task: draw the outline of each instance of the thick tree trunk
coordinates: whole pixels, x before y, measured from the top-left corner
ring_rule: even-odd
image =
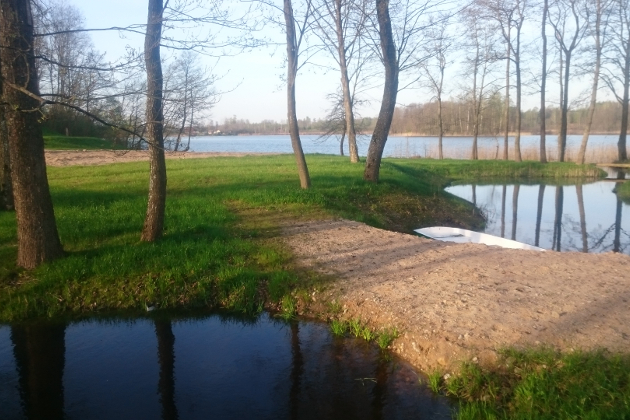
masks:
[[[288,61],[287,88],[287,105],[288,125],[292,146],[296,160],[301,187],[305,189],[309,188],[311,184],[310,178],[300,139],[299,132],[296,109],[295,84],[297,73],[297,64],[298,56],[294,17],[291,0],[284,0],[284,14],[286,26],[287,52]]]
[[[8,129],[4,111],[4,107],[0,106],[0,210],[14,210],[14,205],[10,164],[9,148]],[[0,80],[0,98],[2,93],[1,80]]]
[[[544,0],[544,5],[541,29],[542,33],[542,64],[541,87],[541,96],[540,119],[540,159],[541,163],[547,163],[546,148],[546,90],[547,68],[547,48],[546,25],[548,10],[548,0]]]
[[[149,140],[150,162],[150,174],[148,204],[141,240],[151,242],[160,238],[163,232],[165,209],[167,177],[164,150],[163,127],[164,122],[162,101],[163,97],[163,79],[160,52],[160,48],[163,14],[163,0],[149,0],[147,25],[144,49],[147,78],[147,99],[146,103],[147,125],[147,131]]]
[[[354,119],[352,98],[350,90],[350,83],[348,75],[344,35],[344,30],[342,26],[342,0],[335,0],[335,19],[338,44],[338,52],[341,75],[341,80],[343,95],[344,109],[346,125],[346,129],[348,136],[348,140],[350,161],[353,163],[359,162],[358,149],[357,147],[355,123]]]
[[[564,195],[563,194],[563,186],[556,186],[555,203],[555,209],[554,232],[554,239],[552,248],[559,252],[561,251],[562,224],[563,208]]]
[[[590,134],[593,119],[596,105],[599,78],[601,62],[601,56],[602,52],[600,36],[602,11],[601,8],[601,0],[597,0],[596,13],[595,32],[594,36],[595,38],[596,56],[595,67],[593,75],[593,80],[590,103],[587,118],[586,125],[581,142],[577,160],[577,164],[585,164],[585,155],[588,141]]]
[[[172,326],[170,320],[155,319],[155,331],[157,340],[158,348],[159,377],[158,388],[162,410],[162,420],[174,420],[178,419],[178,413],[175,401],[175,378],[174,374],[175,362],[174,346],[175,342],[175,337],[172,331]]]
[[[62,420],[66,418],[64,411],[64,395],[63,378],[65,362],[65,324],[59,324],[49,325],[40,323],[28,325],[15,325],[11,327],[11,338],[16,366],[19,376],[19,387],[25,414],[28,419]]]
[[[39,95],[37,73],[33,51],[33,25],[30,2],[15,0],[0,0],[0,61],[2,65],[3,90],[2,101],[9,104],[5,109],[5,113],[8,136],[10,164],[17,222],[18,250],[18,266],[30,269],[44,262],[53,260],[62,256],[63,252],[59,238],[47,179],[43,137],[38,120],[39,113],[35,111],[39,105],[38,101],[29,96],[27,92]]]
[[[380,165],[384,148],[386,143],[394,112],[398,88],[398,82],[399,70],[396,49],[394,43],[391,22],[388,8],[389,4],[388,0],[376,0],[376,5],[377,17],[379,25],[379,33],[385,71],[385,79],[383,97],[379,114],[369,147],[364,174],[364,179],[373,182],[378,182],[380,169]]]

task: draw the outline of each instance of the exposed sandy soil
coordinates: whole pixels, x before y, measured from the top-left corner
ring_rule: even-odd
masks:
[[[75,165],[80,166],[103,165],[114,163],[137,161],[149,161],[149,155],[148,151],[106,150],[46,150],[45,153],[46,162],[48,166],[66,166]],[[166,159],[178,159],[201,158],[224,156],[245,156],[250,154],[240,153],[230,153],[208,152],[204,153],[182,152],[166,152]]]
[[[393,344],[393,350],[420,369],[454,369],[461,360],[477,360],[481,363],[494,363],[497,349],[513,345],[519,347],[543,344],[563,350],[605,348],[617,352],[630,352],[630,257],[618,254],[584,254],[511,250],[475,244],[451,244],[383,230],[347,220],[328,220],[284,225],[282,233],[284,241],[292,248],[299,264],[329,275],[334,279],[321,296],[314,295],[315,301],[320,303],[335,300],[343,304],[343,318],[359,318],[376,328],[396,326],[403,333]],[[94,165],[149,159],[146,151],[46,151],[47,164],[53,166]],[[242,156],[241,153],[167,153],[167,158],[195,158],[215,156]]]
[[[393,344],[393,350],[420,369],[454,369],[462,359],[492,364],[496,358],[496,350],[506,346],[523,347],[544,344],[563,350],[606,348],[611,351],[629,352],[630,348],[630,257],[624,255],[545,252],[504,249],[477,244],[458,244],[434,241],[415,236],[387,231],[346,220],[328,220],[288,225],[283,230],[285,241],[293,250],[301,264],[336,278],[316,300],[323,301],[338,300],[343,306],[343,318],[360,318],[375,328],[396,326],[404,333]]]

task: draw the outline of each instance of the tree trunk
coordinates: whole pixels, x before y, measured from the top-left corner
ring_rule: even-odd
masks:
[[[4,107],[0,106],[0,210],[13,210],[14,206],[10,165],[8,130],[5,117]],[[1,80],[0,80],[0,98],[2,93]]]
[[[535,232],[535,246],[539,246],[540,232],[542,216],[543,205],[544,197],[545,185],[540,183],[539,187],[537,211],[536,223]]]
[[[504,140],[503,160],[509,160],[509,138],[510,104],[509,98],[510,78],[510,62],[511,50],[509,42],[507,44],[506,74],[505,75],[506,82],[505,97],[505,106],[504,117],[505,121]],[[508,38],[510,33],[508,30]]]
[[[344,147],[344,142],[346,134],[346,130],[344,126],[344,131],[343,129],[342,134],[340,140],[340,156],[344,156],[344,150],[343,145]]]
[[[517,33],[517,49],[514,55],[515,60],[516,82],[516,117],[515,150],[515,162],[521,162],[522,160],[520,142],[521,134],[522,114],[521,110],[522,92],[522,87],[520,63],[520,27]]]
[[[287,95],[288,123],[292,146],[296,160],[301,187],[305,189],[309,188],[311,183],[307,165],[305,159],[299,134],[299,130],[296,112],[295,85],[297,73],[297,64],[298,56],[294,17],[291,0],[284,0],[284,14],[286,26],[287,50],[288,63],[287,86]]]
[[[582,252],[587,253],[588,251],[588,240],[586,228],[585,208],[584,207],[583,191],[582,184],[576,184],[576,193],[578,202],[578,206],[580,219],[580,223],[582,243]]]
[[[630,91],[630,37],[628,37],[625,54],[625,68],[623,77],[624,83],[624,90],[622,104],[622,117],[620,130],[620,134],[618,142],[618,155],[619,161],[627,161],[628,159],[626,144],[628,127],[629,109],[629,105],[630,99],[629,95]]]
[[[501,237],[505,239],[505,223],[506,203],[506,193],[507,188],[505,184],[504,183],[502,190],[502,195],[501,216]]]
[[[554,243],[552,248],[559,252],[561,251],[562,224],[563,208],[563,186],[556,186],[555,203],[555,209],[554,232]]]
[[[154,322],[158,348],[159,377],[158,388],[162,410],[162,420],[174,420],[178,419],[178,413],[175,401],[175,379],[174,375],[175,365],[175,356],[174,351],[175,337],[172,331],[172,326],[170,320],[156,319]]]
[[[147,95],[146,108],[150,158],[150,176],[148,200],[148,205],[141,240],[151,242],[160,238],[163,232],[165,209],[167,177],[164,150],[163,127],[164,122],[162,101],[163,97],[163,79],[160,52],[160,48],[163,14],[163,0],[149,0],[148,11],[148,17],[144,49],[147,78]]]
[[[376,0],[376,8],[379,27],[379,33],[385,71],[385,79],[383,97],[379,114],[369,147],[364,174],[364,179],[373,182],[378,182],[380,169],[380,165],[384,148],[386,143],[394,112],[398,88],[398,82],[399,70],[388,7],[389,3],[388,0]]]
[[[565,51],[565,56],[566,56],[564,72],[563,96],[561,110],[561,122],[560,133],[558,138],[559,156],[559,162],[564,162],[565,160],[568,124],[568,104],[569,82],[570,73],[571,53],[570,51]]]
[[[43,136],[38,120],[39,112],[34,112],[39,106],[38,102],[26,93],[27,91],[39,96],[37,72],[33,51],[33,25],[30,2],[15,0],[0,0],[0,51],[0,61],[2,65],[3,92],[2,99],[8,105],[5,109],[13,192],[17,219],[18,253],[17,265],[29,269],[34,268],[40,264],[63,256],[63,250],[59,239],[46,171]]]
[[[346,125],[346,129],[348,136],[348,140],[350,160],[353,164],[359,162],[358,150],[357,145],[355,124],[353,110],[353,106],[347,67],[345,43],[344,41],[341,12],[342,4],[342,0],[335,0],[335,18],[338,46],[338,50],[343,96],[344,109]]]
[[[544,0],[544,5],[542,21],[542,64],[541,87],[541,96],[540,119],[540,159],[541,163],[547,163],[546,148],[546,102],[545,98],[546,94],[547,64],[547,48],[546,27],[546,23],[548,11],[548,0]]]
[[[590,103],[588,112],[586,125],[581,142],[577,162],[579,164],[585,164],[585,155],[595,110],[596,104],[602,52],[600,36],[602,11],[601,6],[601,0],[596,0],[596,13],[595,34],[596,58],[595,67],[593,75],[593,80]]]
[[[438,111],[439,133],[438,143],[439,151],[439,158],[440,160],[444,158],[443,155],[443,136],[444,132],[443,125],[442,104],[441,95],[441,89],[440,87],[440,91],[438,94]]]
[[[518,185],[514,185],[513,195],[512,212],[512,230],[511,239],[516,240],[517,221],[518,213],[518,201],[520,189],[520,185],[516,184]]]

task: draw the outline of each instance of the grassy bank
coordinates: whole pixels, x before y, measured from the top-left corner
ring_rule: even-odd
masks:
[[[483,368],[475,364],[466,364],[459,375],[445,379],[436,374],[431,377],[430,385],[434,390],[456,398],[461,402],[456,417],[461,420],[484,419],[612,419],[630,419],[630,357],[597,352],[560,354],[547,349],[525,351],[505,350],[496,366]]]
[[[383,163],[379,185],[362,181],[363,165],[350,165],[345,158],[323,155],[308,156],[313,185],[310,190],[299,189],[293,156],[281,155],[168,161],[169,180],[164,239],[152,244],[138,242],[146,208],[148,163],[142,162],[93,167],[48,168],[59,232],[68,256],[29,273],[15,268],[16,249],[15,222],[13,213],[0,213],[0,321],[10,321],[30,317],[118,310],[140,310],[156,305],[160,308],[222,307],[247,312],[259,311],[265,302],[279,302],[304,276],[291,267],[290,256],[278,243],[269,239],[281,221],[290,219],[338,216],[367,223],[374,226],[405,232],[422,226],[445,225],[474,228],[484,224],[481,216],[466,202],[443,191],[449,179],[505,175],[556,176],[561,173],[575,175],[575,165],[550,165],[542,168],[536,165],[499,162],[436,161],[412,159],[390,159]]]
[[[44,139],[45,148],[51,150],[83,150],[118,149],[123,149],[123,147],[108,140],[92,137],[70,137],[58,135],[46,135]]]
[[[252,312],[260,309],[266,298],[279,301],[298,280],[298,275],[290,266],[290,256],[277,244],[266,240],[268,230],[277,226],[278,220],[336,215],[366,222],[376,226],[408,231],[415,227],[435,223],[474,227],[484,222],[467,203],[441,191],[445,180],[438,176],[422,181],[387,164],[383,169],[383,182],[377,185],[362,182],[362,165],[351,165],[344,159],[328,156],[309,156],[309,163],[314,187],[306,191],[299,188],[292,156],[261,156],[257,157],[167,161],[169,178],[165,239],[153,244],[138,242],[146,207],[148,164],[143,162],[94,167],[49,168],[49,176],[60,235],[68,257],[30,272],[22,272],[14,266],[16,251],[15,222],[13,213],[0,213],[0,321],[8,321],[36,316],[55,316],[63,313],[84,314],[97,311],[138,310],[155,305],[161,308],[191,308],[220,306],[235,310]]]
[[[616,188],[617,193],[621,200],[628,204],[630,204],[630,182],[626,181],[626,182],[619,184]]]

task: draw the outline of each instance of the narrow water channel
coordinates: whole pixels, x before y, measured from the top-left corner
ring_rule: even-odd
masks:
[[[264,314],[257,319],[247,320],[214,314],[199,318],[143,318],[131,320],[92,320],[68,323],[46,323],[0,326],[0,419],[278,419],[451,419],[452,408],[444,399],[433,396],[418,380],[418,376],[410,366],[381,352],[375,345],[356,339],[333,337],[325,324],[309,322],[286,323]]]
[[[519,184],[467,184],[448,187],[446,191],[465,199],[476,205],[487,217],[486,233],[557,251],[574,251],[596,253],[613,251],[630,254],[630,206],[622,202],[615,193],[616,182],[613,178],[592,183],[571,185]]]

